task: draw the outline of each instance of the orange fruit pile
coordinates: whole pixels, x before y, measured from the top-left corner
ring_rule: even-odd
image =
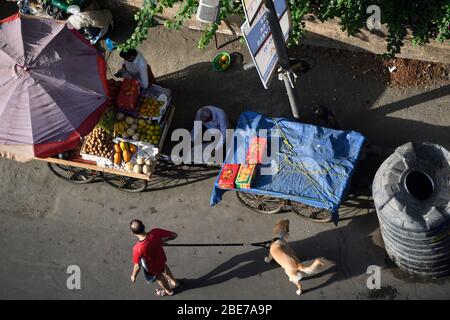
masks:
[[[145,97],[140,107],[139,112],[141,116],[148,117],[159,117],[160,115],[160,107],[165,103],[152,97]]]
[[[227,56],[226,55],[222,55],[219,60],[218,62],[221,69],[226,69],[228,65],[229,60]]]

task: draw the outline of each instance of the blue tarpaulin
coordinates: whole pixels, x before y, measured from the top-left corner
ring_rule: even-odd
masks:
[[[243,112],[240,117],[234,135],[236,147],[230,149],[227,143],[228,153],[225,163],[245,163],[245,156],[248,149],[249,141],[252,136],[267,137],[268,141],[268,155],[262,164],[258,168],[250,189],[240,189],[244,192],[271,196],[298,202],[311,206],[330,210],[335,223],[339,220],[338,209],[344,199],[366,138],[356,131],[342,131],[301,123],[283,118],[269,118],[254,112]],[[211,198],[211,207],[222,201],[223,194],[228,190],[219,188],[218,181],[221,171],[216,179]],[[266,133],[260,129],[267,129]]]

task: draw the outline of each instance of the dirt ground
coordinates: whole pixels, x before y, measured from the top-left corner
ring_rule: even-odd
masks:
[[[384,72],[387,76],[389,85],[396,87],[425,87],[450,79],[450,65],[447,64],[433,63],[422,61],[403,59],[389,59],[383,63],[385,70]],[[392,72],[387,70],[391,68]]]
[[[387,86],[394,88],[423,87],[424,88],[441,84],[447,82],[450,78],[450,64],[446,64],[423,61],[398,58],[384,58],[380,56],[368,53],[362,53],[355,54],[349,51],[339,50],[339,58],[348,62],[351,66],[351,70],[356,72],[363,76],[368,73],[372,73],[376,75],[379,81]],[[305,51],[305,47],[300,47],[292,50],[292,53],[295,55]],[[328,51],[334,49],[321,49]]]

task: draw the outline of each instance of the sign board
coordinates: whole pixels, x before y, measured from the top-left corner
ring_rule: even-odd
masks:
[[[287,42],[289,38],[289,36],[291,29],[291,24],[290,17],[287,4],[287,0],[273,0],[275,9],[282,29],[285,40]]]
[[[244,5],[247,21],[242,25],[241,30],[250,52],[256,68],[264,86],[268,90],[268,85],[276,70],[278,61],[278,57],[269,24],[268,18],[269,10],[262,4],[262,0],[242,0]],[[273,0],[275,8],[285,40],[288,41],[291,28],[291,23],[286,0]]]
[[[267,10],[261,10],[255,21],[251,27],[247,20],[248,26],[244,29],[241,28],[248,44],[249,49],[252,55],[256,55],[256,54],[271,32],[270,27],[268,21],[268,17]]]
[[[255,19],[259,12],[259,10],[263,4],[263,0],[242,0],[243,4],[244,11],[246,18],[246,19],[249,23],[251,27],[252,26]],[[281,19],[281,18],[286,11],[288,7],[287,6],[287,0],[273,0],[276,12],[279,19]]]
[[[278,57],[277,53],[270,30],[261,32],[261,29],[257,28],[262,24],[258,22],[255,22],[252,28],[246,21],[241,28],[244,38],[249,49],[256,68],[265,89],[268,89],[268,85],[274,74],[275,73],[278,61]],[[261,18],[262,20],[267,18],[265,14]]]
[[[243,4],[244,11],[246,18],[246,19],[249,23],[250,27],[252,25],[257,14],[263,2],[263,0],[242,0]]]
[[[291,29],[291,25],[290,16],[288,11],[284,11],[286,12],[284,13],[279,21],[280,21],[281,28],[283,32],[286,43],[289,39]]]
[[[288,0],[273,0],[274,4],[275,10],[279,19],[280,19],[282,15],[286,12],[287,8],[287,4],[286,1]]]

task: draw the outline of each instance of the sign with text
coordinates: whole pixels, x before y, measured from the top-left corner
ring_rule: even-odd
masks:
[[[277,66],[278,58],[272,35],[268,32],[266,37],[258,37],[258,32],[254,30],[258,27],[257,23],[252,27],[249,26],[248,22],[245,22],[241,28],[245,40],[250,51],[254,63],[265,89],[268,89],[268,85],[273,76]]]
[[[252,0],[242,0],[248,20],[242,25],[241,29],[259,75],[266,90],[276,70],[278,58],[268,19],[270,13],[262,1]],[[273,0],[275,9],[286,42],[288,40],[291,28],[290,17],[286,0]]]
[[[249,23],[250,26],[253,26],[253,22],[254,22],[256,17],[259,15],[260,11],[261,8],[264,7],[263,2],[262,0],[242,0],[244,11],[246,18],[246,19]],[[286,0],[273,0],[274,4],[275,10],[279,19],[284,15],[288,8]]]
[[[251,26],[261,6],[263,1],[261,0],[242,0],[244,11],[246,18],[250,25]]]
[[[279,19],[281,18],[286,11],[287,9],[287,5],[286,1],[288,0],[273,0],[274,4],[275,10]]]
[[[280,20],[279,20],[284,37],[286,42],[289,40],[289,37],[291,29],[291,23],[289,13],[288,11],[285,11]]]
[[[256,55],[256,54],[271,32],[270,27],[268,21],[268,15],[267,10],[261,10],[253,25],[251,26],[249,25],[250,28],[247,28],[245,36],[248,43],[249,48],[252,55]]]

